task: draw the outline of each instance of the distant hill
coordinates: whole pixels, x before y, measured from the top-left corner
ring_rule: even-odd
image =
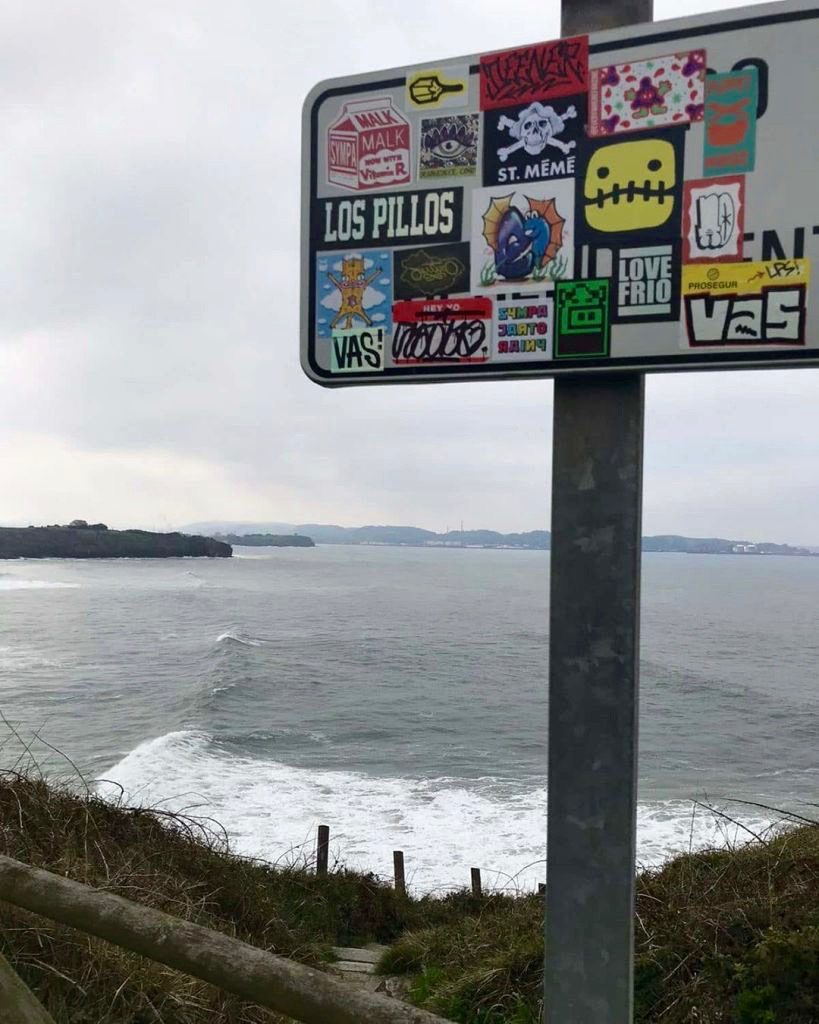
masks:
[[[315,547],[315,543],[311,537],[298,534],[261,534],[255,533],[242,535],[236,534],[222,534],[216,533],[215,539],[231,544],[246,546],[293,547]]]
[[[114,558],[231,557],[232,547],[209,537],[185,535],[180,533],[156,533],[140,530],[110,531],[104,523],[88,524],[82,520],[76,520],[68,525],[52,525],[43,527],[11,528],[0,528],[0,559],[27,558]]]
[[[227,537],[234,544],[248,543],[244,536],[271,533],[306,534],[319,544],[350,544],[433,547],[474,547],[549,550],[551,546],[550,531],[533,531],[506,534],[491,530],[452,531],[439,533],[411,526],[379,526],[345,527],[323,524],[216,523],[194,523],[186,529]],[[756,542],[718,538],[693,538],[677,535],[643,537],[642,550],[648,552],[669,552],[695,554],[740,554],[810,556],[816,553],[807,548],[767,542]]]

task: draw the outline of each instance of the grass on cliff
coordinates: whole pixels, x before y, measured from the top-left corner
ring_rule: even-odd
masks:
[[[542,897],[493,895],[478,901],[463,891],[441,899],[401,899],[376,877],[338,869],[319,880],[307,864],[273,867],[232,856],[218,827],[195,819],[120,806],[52,786],[36,776],[0,771],[0,852],[237,937],[252,944],[321,967],[334,944],[395,943],[381,967],[385,973],[406,973],[416,1003],[462,1024],[537,1024],[542,1018]],[[819,826],[810,825],[748,847],[683,856],[639,877],[636,928],[636,1021],[641,1024],[813,1024],[819,1023]],[[282,1018],[189,977],[0,902],[0,948],[60,1024],[281,1024]]]
[[[741,848],[679,856],[660,869],[641,873],[637,886],[635,990],[635,1021],[641,1024],[811,1024],[819,1023],[819,825],[807,825]],[[380,968],[385,972],[410,974],[414,1001],[428,1009],[467,1024],[537,1024],[542,1018],[543,899],[522,897],[513,906],[488,900],[481,915],[408,933],[388,952]]]
[[[307,865],[273,867],[232,856],[217,826],[185,817],[112,805],[92,795],[84,796],[48,784],[37,776],[0,771],[0,852],[16,859],[117,894],[317,967],[326,962],[331,945],[391,941],[406,928],[450,920],[469,912],[469,899],[464,895],[442,900],[399,900],[390,888],[373,876],[338,869],[319,880]],[[60,1024],[200,1024],[252,1024],[283,1021],[281,1017],[166,967],[0,902],[0,949]]]

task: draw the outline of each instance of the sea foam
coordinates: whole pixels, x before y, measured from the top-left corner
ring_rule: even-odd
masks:
[[[518,787],[489,778],[476,780],[384,778],[343,771],[316,771],[227,753],[205,732],[179,731],[142,743],[106,773],[98,787],[103,796],[118,797],[122,785],[127,802],[213,817],[228,830],[234,851],[267,860],[288,862],[312,855],[317,824],[328,824],[331,832],[331,860],[389,878],[393,849],[404,851],[408,883],[414,892],[446,891],[469,884],[470,867],[481,867],[484,887],[532,890],[545,876],[546,786]],[[655,867],[676,853],[748,840],[749,834],[687,801],[643,801],[638,808],[638,863]],[[742,822],[755,832],[766,829],[771,820],[742,813]]]

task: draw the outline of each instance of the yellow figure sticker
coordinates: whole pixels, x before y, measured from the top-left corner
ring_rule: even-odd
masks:
[[[592,151],[587,165],[583,191],[585,216],[588,226],[597,232],[612,233],[629,233],[659,228],[675,217],[679,219],[679,195],[682,171],[678,147],[668,139],[656,137],[645,138],[602,145]]]
[[[410,75],[406,80],[407,90],[407,104],[409,109],[435,109],[445,107],[464,107],[468,99],[469,73],[467,67],[443,69],[423,70]]]

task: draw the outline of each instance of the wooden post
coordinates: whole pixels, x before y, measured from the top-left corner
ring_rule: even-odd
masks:
[[[317,876],[326,876],[328,872],[329,844],[329,826],[319,824],[318,833],[316,859],[316,872]]]
[[[394,865],[395,890],[397,895],[401,897],[406,896],[404,864],[404,855],[402,851],[393,851]]]
[[[472,893],[474,897],[480,898],[482,895],[481,872],[479,868],[472,867],[471,870],[471,875]]]
[[[0,899],[188,974],[304,1024],[432,1024],[443,1024],[442,1018],[397,1000],[365,991],[314,969],[255,947],[224,934],[106,892],[0,855]],[[13,1023],[4,1012],[7,1007],[0,1003],[0,1020],[5,1024]],[[30,1024],[52,1024],[48,1017],[31,1020]],[[24,1018],[13,1024],[29,1024]]]
[[[1,953],[0,954],[0,1005],[4,1024],[54,1024],[54,1020],[37,999]]]

